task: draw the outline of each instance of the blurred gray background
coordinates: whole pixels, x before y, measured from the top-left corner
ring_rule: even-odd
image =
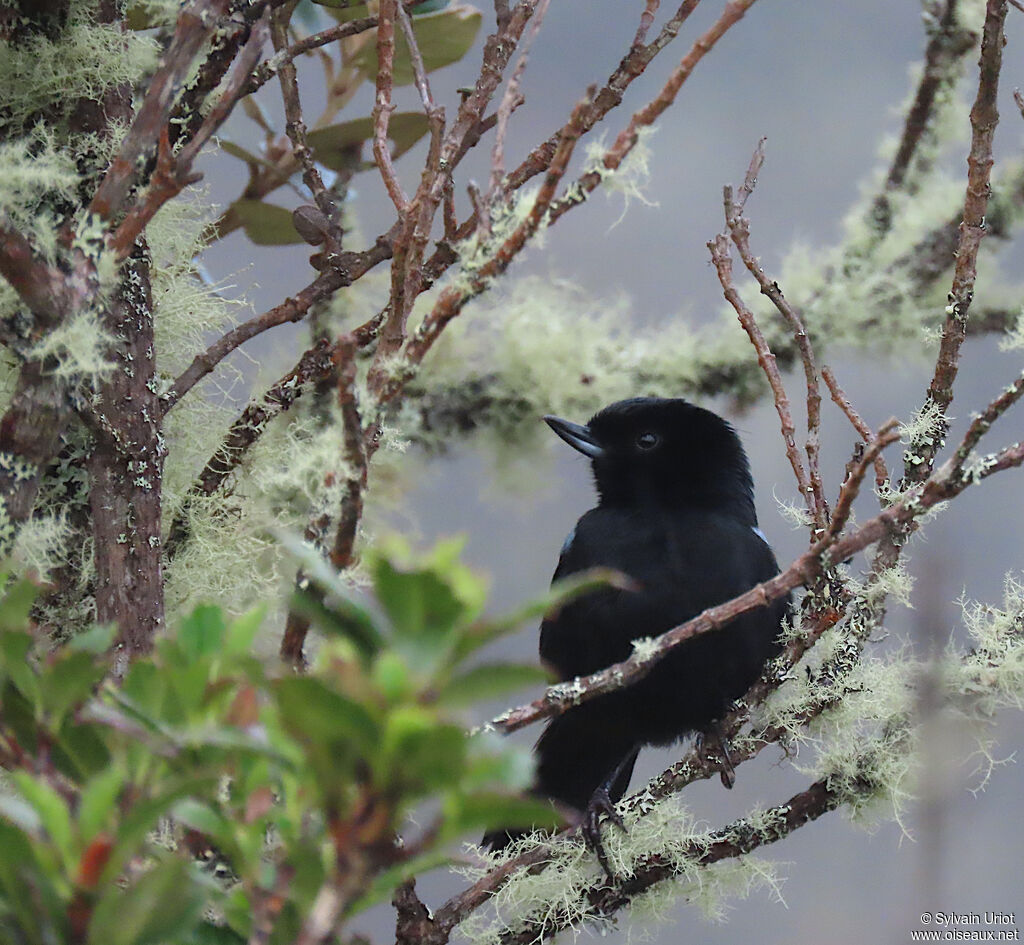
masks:
[[[827,247],[839,240],[841,219],[879,166],[878,144],[901,129],[899,107],[914,86],[911,71],[925,45],[917,0],[862,0],[856,3],[761,0],[700,65],[651,139],[649,196],[657,205],[632,204],[621,223],[622,197],[597,194],[550,229],[543,249],[531,249],[509,274],[512,280],[527,274],[570,278],[595,298],[629,296],[637,323],[657,326],[682,317],[699,324],[717,316],[723,301],[704,243],[721,228],[721,185],[740,181],[758,137],[768,135],[767,162],[749,207],[755,249],[771,273],[794,241]],[[928,774],[929,796],[907,812],[905,831],[889,823],[869,833],[834,812],[760,855],[782,862],[784,904],[763,890],[733,904],[725,923],[712,923],[683,903],[675,911],[676,924],[649,929],[653,942],[786,943],[908,942],[922,912],[1018,912],[1016,928],[1024,926],[1024,830],[1017,802],[1024,794],[1024,768],[1013,763],[999,767],[983,794],[969,793],[979,780],[962,737],[952,729],[941,734]],[[528,457],[531,472],[513,488],[489,452],[470,442],[456,442],[444,457],[414,457],[420,477],[393,522],[425,545],[439,535],[466,534],[468,562],[492,577],[492,607],[501,610],[545,589],[566,532],[593,501],[586,462],[552,437],[547,453]],[[1007,472],[971,491],[915,540],[909,555],[917,580],[913,610],[892,606],[892,636],[946,638],[959,624],[959,596],[999,603],[1005,571],[1024,571],[1024,532],[1021,528],[1022,475]],[[506,154],[513,166],[533,143],[555,131],[588,84],[605,78],[631,42],[641,0],[554,0],[523,85],[527,100],[513,120]],[[909,414],[920,405],[931,368],[926,358],[830,350],[826,358],[869,423]],[[744,437],[754,470],[762,526],[784,563],[805,548],[805,537],[780,518],[773,497],[795,499],[773,407],[764,402],[732,418]],[[308,248],[260,248],[237,232],[205,257],[212,277],[232,282],[262,310],[309,282]],[[805,785],[776,750],[739,769],[737,789],[727,793],[718,782],[693,785],[684,796],[698,818],[720,825],[757,805],[777,804]],[[955,431],[1020,369],[1020,355],[1001,354],[992,338],[967,343],[953,409]],[[658,89],[677,60],[721,11],[722,0],[704,0],[675,45],[632,85],[626,103],[607,120],[610,137]],[[1023,125],[1009,93],[1023,82],[1024,13],[1010,8],[996,156],[1019,156]],[[373,174],[359,175],[352,208],[367,239],[387,228],[394,212]],[[838,484],[854,438],[844,418],[828,403],[824,411],[823,460],[826,484]],[[474,80],[479,49],[460,63],[432,75],[433,93],[453,111],[458,87]],[[243,183],[238,162],[215,156],[206,164],[213,200],[233,200]],[[995,757],[1008,759],[1024,749],[1024,718],[1016,712],[994,722]],[[292,328],[281,328],[252,353],[277,368],[293,364]],[[457,877],[439,874],[420,882],[420,892],[432,906],[463,886]],[[644,751],[632,787],[676,760],[678,751]],[[530,627],[507,645],[521,659],[534,659],[537,629]],[[1002,444],[1024,435],[1023,414],[1009,415],[994,438]],[[422,153],[419,148],[398,163],[406,186],[414,188]],[[386,940],[392,918],[383,908],[366,920],[376,942]],[[226,135],[242,144],[258,140],[252,124],[235,117]],[[644,930],[625,917],[606,942],[624,941]],[[368,112],[372,91],[367,85],[342,119]],[[487,152],[469,164],[480,183],[487,181]],[[412,90],[401,89],[396,97],[400,109],[418,107]],[[268,89],[267,110],[281,114],[276,89]],[[798,406],[804,381],[793,376],[789,387]],[[1020,271],[1021,254],[1009,251],[1006,265]],[[316,95],[310,91],[306,111],[315,115]],[[311,91],[323,83],[309,73]]]

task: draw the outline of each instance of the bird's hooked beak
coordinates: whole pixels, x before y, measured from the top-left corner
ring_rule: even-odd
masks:
[[[558,436],[576,450],[593,459],[601,457],[604,453],[604,449],[587,426],[580,425],[551,415],[547,415],[542,418]]]

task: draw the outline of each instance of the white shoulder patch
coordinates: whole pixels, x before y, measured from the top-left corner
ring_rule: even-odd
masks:
[[[770,545],[769,544],[767,537],[763,531],[759,527],[753,526],[752,530],[766,545]]]

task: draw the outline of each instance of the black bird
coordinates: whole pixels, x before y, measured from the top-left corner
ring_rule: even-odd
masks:
[[[636,639],[656,636],[774,576],[779,565],[757,523],[749,464],[738,436],[730,424],[712,412],[681,399],[633,398],[605,407],[584,426],[551,416],[543,418],[560,438],[591,459],[599,503],[580,518],[562,548],[554,580],[595,567],[615,568],[636,582],[634,590],[602,589],[575,600],[541,624],[540,657],[564,680],[587,675],[630,657]],[[767,659],[779,652],[778,633],[790,603],[784,598],[740,616],[719,630],[702,634],[677,647],[634,685],[575,706],[551,721],[536,744],[537,772],[535,792],[583,812],[584,835],[610,876],[597,825],[602,812],[622,826],[613,806],[625,793],[641,746],[667,745],[692,732],[714,734],[714,724],[757,678]],[[505,846],[517,832],[499,830],[483,838],[494,850]]]

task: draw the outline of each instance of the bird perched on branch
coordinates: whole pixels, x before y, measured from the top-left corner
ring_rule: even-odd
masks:
[[[778,574],[777,562],[757,522],[748,460],[733,426],[714,413],[681,399],[635,398],[610,404],[584,426],[551,416],[543,418],[560,438],[591,459],[599,503],[581,517],[563,546],[554,580],[598,566],[619,570],[634,582],[633,589],[604,588],[573,601],[541,624],[540,657],[564,680],[590,674],[630,657],[636,640],[654,637]],[[641,746],[667,745],[692,732],[715,734],[714,723],[757,679],[767,659],[778,652],[780,624],[789,608],[784,598],[737,617],[722,628],[702,634],[678,645],[635,684],[583,703],[552,719],[536,744],[537,770],[535,792],[583,812],[583,835],[611,876],[600,838],[599,819],[603,813],[622,826],[614,805],[625,793]],[[517,833],[500,830],[483,838],[494,850],[505,846]]]

